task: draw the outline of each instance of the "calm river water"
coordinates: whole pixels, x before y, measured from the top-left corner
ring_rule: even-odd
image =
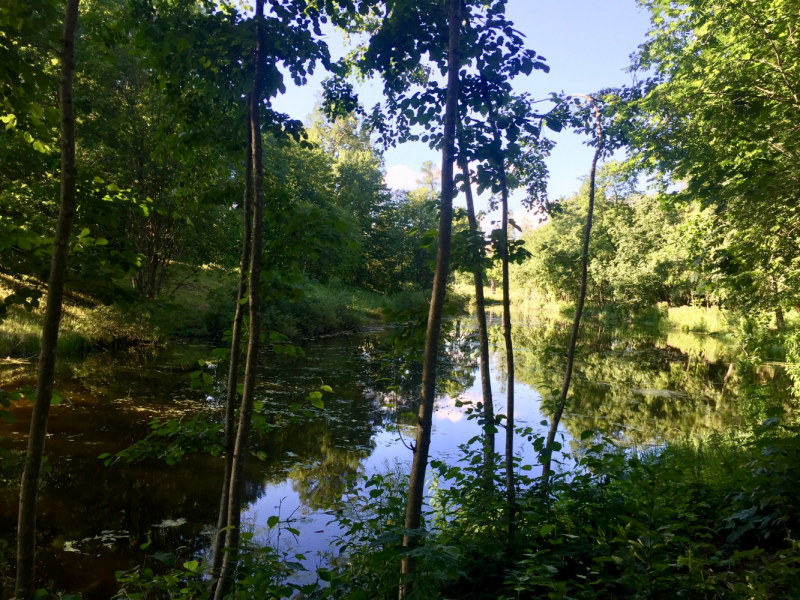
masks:
[[[210,357],[211,347],[175,345],[165,348],[102,352],[60,361],[56,387],[70,400],[52,410],[46,453],[51,470],[41,488],[38,523],[38,575],[42,585],[55,591],[82,592],[84,600],[109,599],[116,591],[114,572],[140,565],[146,554],[161,550],[203,554],[216,520],[223,466],[222,459],[196,454],[172,466],[154,460],[106,467],[97,455],[121,451],[146,435],[151,419],[186,417],[217,402],[189,389],[189,373],[197,369],[197,360]],[[386,332],[379,329],[305,342],[305,358],[264,356],[257,391],[275,428],[260,444],[267,460],[249,459],[246,478],[247,524],[258,532],[272,515],[291,520],[300,537],[283,536],[281,542],[305,551],[310,567],[317,564],[338,532],[324,506],[343,492],[345,478],[387,469],[412,458],[400,437],[413,435],[413,413],[421,376],[415,366],[386,368],[381,358],[387,353]],[[589,319],[583,329],[575,382],[575,399],[562,421],[566,440],[579,439],[581,431],[603,426],[628,443],[646,445],[735,426],[745,417],[737,401],[737,379],[728,369],[734,351],[724,341],[711,336],[604,326]],[[481,401],[476,358],[476,335],[468,318],[448,334],[439,368],[441,378],[432,445],[433,457],[457,459],[460,447],[480,431],[456,401]],[[542,398],[561,381],[569,323],[521,315],[514,333],[517,366],[516,423],[544,431]],[[8,557],[15,537],[17,494],[15,483],[3,480],[0,490],[0,538],[10,544],[3,552]],[[0,423],[1,444],[8,450],[24,450],[30,418],[29,404],[14,407],[15,424]],[[0,385],[9,390],[34,382],[35,362],[17,359],[0,360]],[[292,423],[287,408],[324,383],[335,390],[325,398],[325,410]],[[504,412],[504,361],[498,314],[493,315],[493,381],[497,412]],[[780,369],[765,367],[758,376],[784,385]],[[518,452],[532,462],[535,455],[527,442],[518,442]],[[12,458],[5,458],[3,478],[14,472]],[[400,388],[389,392],[381,379],[388,376]],[[145,552],[139,548],[149,537],[154,542]]]

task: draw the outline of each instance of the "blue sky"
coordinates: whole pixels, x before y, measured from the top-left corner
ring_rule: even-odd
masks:
[[[624,71],[630,62],[629,57],[645,39],[648,26],[648,15],[639,8],[635,0],[508,0],[508,16],[526,37],[529,47],[545,57],[551,68],[550,74],[535,72],[529,77],[520,77],[513,83],[516,90],[544,98],[551,92],[590,93],[602,88],[630,83],[633,77]],[[548,162],[550,171],[549,196],[553,198],[575,192],[589,167],[592,150],[583,145],[582,136],[567,132],[557,134],[550,132],[557,145]],[[413,185],[415,176],[424,161],[441,162],[440,155],[421,143],[409,143],[386,152],[387,181],[399,187]],[[313,110],[324,74],[321,70],[311,78],[307,86],[300,88],[290,85],[286,93],[273,102],[274,107],[302,120]],[[369,107],[380,100],[380,85],[376,82],[369,82],[357,88],[363,104]],[[344,51],[341,35],[331,31],[327,39],[333,55],[337,55]],[[511,199],[512,210],[521,211],[518,200]]]

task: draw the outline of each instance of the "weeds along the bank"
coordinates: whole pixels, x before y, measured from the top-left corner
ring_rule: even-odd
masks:
[[[230,326],[230,315],[235,304],[235,287],[228,277],[206,275],[180,288],[171,296],[127,305],[119,303],[107,306],[87,298],[74,297],[65,307],[58,347],[61,356],[75,356],[99,348],[147,344],[160,344],[177,339],[186,340],[220,339]],[[322,284],[307,278],[300,285],[298,297],[265,303],[263,307],[265,326],[295,339],[355,330],[372,322],[381,321],[384,310],[402,310],[424,303],[426,291],[414,287],[384,295],[355,286],[350,286],[335,280]],[[0,356],[33,357],[39,353],[42,312],[39,308],[30,312],[12,306],[7,317],[0,325]]]

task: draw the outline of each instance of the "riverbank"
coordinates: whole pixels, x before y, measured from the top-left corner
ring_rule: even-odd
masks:
[[[105,305],[90,296],[74,293],[68,294],[65,303],[58,349],[60,354],[72,355],[97,349],[104,349],[143,345],[162,345],[170,340],[216,342],[229,329],[235,308],[236,279],[234,274],[216,270],[199,271],[187,276],[177,270],[172,294],[152,299],[140,297],[134,302]],[[297,300],[278,299],[262,303],[263,325],[265,329],[277,331],[296,340],[353,330],[382,320],[383,311],[387,309],[401,309],[424,302],[424,292],[413,289],[388,296],[333,280],[324,284],[305,278],[298,287],[302,293]],[[31,357],[38,354],[44,303],[43,298],[40,307],[30,312],[17,307],[10,308],[8,316],[0,325],[0,356]],[[0,288],[0,296],[6,296],[11,290]]]

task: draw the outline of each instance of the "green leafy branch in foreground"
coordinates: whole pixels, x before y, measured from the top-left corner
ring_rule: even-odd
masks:
[[[206,410],[197,413],[186,419],[154,419],[149,423],[150,431],[148,435],[131,446],[115,454],[103,453],[98,457],[107,466],[120,462],[131,463],[149,459],[163,460],[168,466],[181,462],[184,457],[199,453],[205,453],[214,456],[220,455],[224,449],[223,424],[215,410]],[[280,415],[286,418],[286,422],[293,422],[302,417],[313,417],[317,412],[299,403],[292,403],[287,410],[271,407],[262,401],[255,401],[252,422],[253,431],[259,436],[265,437],[275,428],[283,425],[275,422],[275,416]],[[315,410],[324,410],[323,393],[333,393],[332,387],[323,384],[319,389],[309,393],[305,399]],[[262,460],[266,459],[266,454],[258,449],[258,440],[251,445],[255,456]],[[202,373],[202,376],[193,377],[191,381],[201,381],[201,385],[209,385],[204,377],[210,377],[208,373]]]
[[[280,551],[256,542],[256,533],[248,531],[241,534],[242,542],[239,558],[237,586],[227,598],[231,600],[257,597],[272,600],[296,597],[297,593],[310,594],[317,590],[317,583],[299,584],[294,581],[297,575],[307,571],[302,562],[307,558],[303,554]],[[208,597],[207,572],[207,563],[190,558],[177,567],[178,558],[173,553],[159,551],[147,556],[160,565],[154,568],[148,568],[145,564],[129,570],[116,572],[116,579],[120,587],[114,600],[144,600],[160,598],[169,598],[173,600],[200,600]],[[279,516],[270,516],[266,530],[270,532],[283,529],[296,536],[299,532],[281,521]],[[149,540],[139,547],[145,551],[152,544]]]
[[[410,551],[402,547],[404,502],[407,476],[401,466],[367,477],[353,477],[334,517],[341,531],[328,565],[316,572],[320,585],[295,586],[305,556],[279,553],[269,547],[255,547],[255,537],[239,565],[234,597],[288,598],[299,592],[335,600],[392,599],[396,596],[397,565],[411,551],[419,562],[415,585],[423,598],[570,598],[590,600],[626,598],[791,599],[800,582],[800,544],[793,536],[800,524],[800,506],[796,493],[800,479],[800,430],[777,410],[753,431],[721,433],[656,449],[623,449],[618,441],[601,432],[586,432],[564,460],[565,469],[555,477],[545,494],[539,487],[534,465],[519,465],[519,529],[510,543],[505,530],[503,472],[495,473],[496,486],[487,490],[480,441],[464,446],[457,464],[433,460],[434,477],[419,547]],[[202,590],[191,596],[195,582],[203,580],[204,562],[189,561],[163,578],[141,568],[118,576],[123,588],[117,598],[144,600],[170,594],[176,598],[203,598]],[[271,529],[281,526],[279,517],[271,517],[266,525]],[[528,430],[531,444],[542,438]]]

